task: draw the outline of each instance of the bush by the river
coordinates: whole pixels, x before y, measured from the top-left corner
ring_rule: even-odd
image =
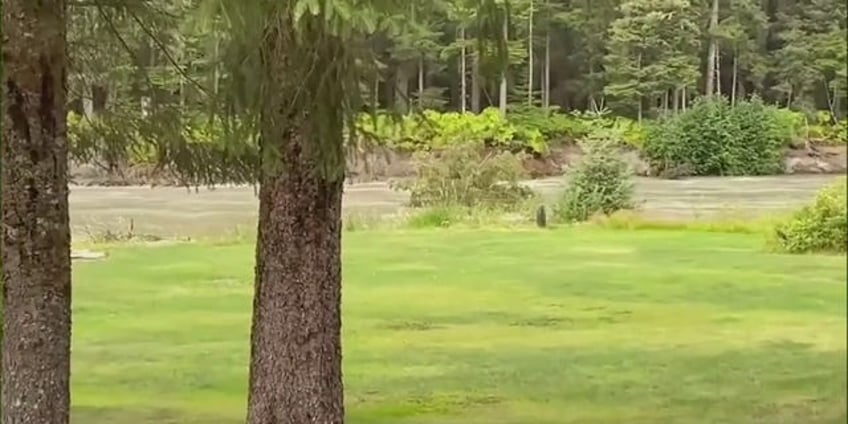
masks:
[[[634,185],[628,165],[622,158],[615,143],[607,139],[598,139],[583,144],[586,154],[578,164],[568,172],[566,188],[555,209],[556,218],[561,222],[570,222],[585,221],[597,214],[608,215],[617,211],[633,208]]]
[[[650,130],[642,152],[658,176],[669,173],[691,175],[762,175],[782,173],[784,154],[793,138],[792,130],[778,108],[767,105],[758,99],[743,101],[731,106],[725,98],[712,97],[699,100],[688,111],[658,121]]]
[[[415,158],[416,176],[411,180],[394,184],[394,188],[410,192],[410,207],[495,207],[507,209],[517,206],[534,195],[530,189],[520,184],[521,179],[525,176],[521,156],[508,152],[497,152],[469,145],[460,145],[433,152],[419,152]]]

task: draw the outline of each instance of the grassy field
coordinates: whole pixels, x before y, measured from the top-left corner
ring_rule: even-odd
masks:
[[[350,424],[737,423],[844,423],[846,419],[846,260],[844,256],[789,256],[764,253],[761,238],[753,235],[665,231],[623,231],[574,229],[549,231],[376,231],[345,233],[344,266],[344,334],[346,399]],[[107,261],[75,264],[73,372],[74,422],[79,424],[242,423],[245,409],[253,258],[253,246],[247,243],[116,248]]]

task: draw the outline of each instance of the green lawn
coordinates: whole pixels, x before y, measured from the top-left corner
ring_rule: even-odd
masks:
[[[790,256],[765,253],[757,236],[659,231],[579,230],[357,232],[344,234],[344,337],[346,398],[349,423],[369,424],[722,423],[844,423],[846,419],[846,260],[844,256]],[[207,424],[244,422],[253,259],[252,244],[214,246],[184,245],[115,249],[106,262],[75,264],[73,374],[74,422],[80,424],[198,423]]]

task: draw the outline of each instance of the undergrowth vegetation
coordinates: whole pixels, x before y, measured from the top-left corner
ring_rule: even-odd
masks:
[[[780,248],[791,253],[826,252],[844,253],[848,248],[848,187],[845,176],[836,182],[822,189],[811,204],[804,207],[797,211],[791,218],[777,226],[774,230],[775,240]]]
[[[519,183],[524,175],[520,154],[492,151],[468,145],[463,145],[432,152],[422,152],[416,155],[414,164],[416,172],[413,179],[392,184],[395,189],[410,192],[410,207],[452,207],[485,208],[497,207],[504,209],[514,208],[533,196],[533,191]]]

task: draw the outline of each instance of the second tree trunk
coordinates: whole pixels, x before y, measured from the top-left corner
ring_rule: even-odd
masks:
[[[279,140],[285,159],[285,170],[261,181],[259,223],[256,257],[256,276],[253,312],[248,423],[253,424],[297,424],[304,423],[335,424],[343,422],[343,392],[341,377],[340,303],[341,297],[341,269],[340,254],[342,181],[328,181],[320,176],[310,162],[300,154],[306,138],[297,128],[291,132],[288,140]]]

